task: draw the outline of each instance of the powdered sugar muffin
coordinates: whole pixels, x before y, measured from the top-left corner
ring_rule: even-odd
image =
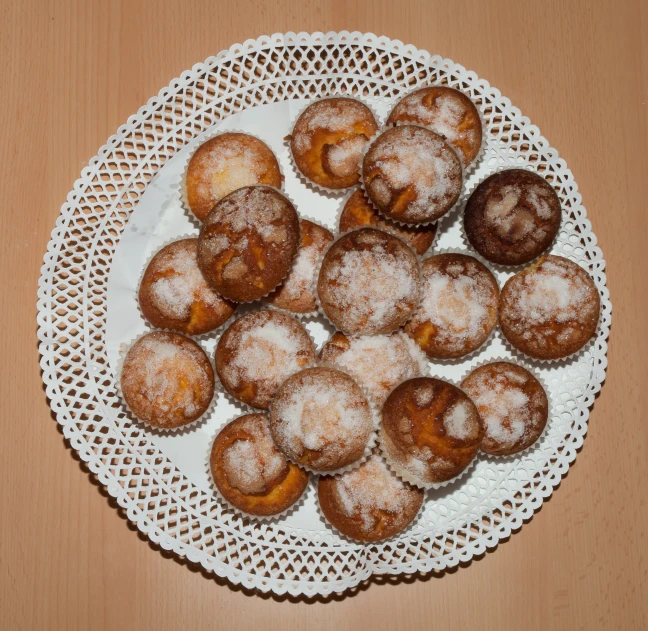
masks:
[[[327,316],[339,330],[349,334],[376,334],[393,332],[403,325],[409,318],[418,304],[420,291],[419,265],[415,253],[403,241],[383,231],[371,228],[365,228],[342,235],[328,250],[322,262],[317,282],[317,290],[321,307]]]
[[[411,246],[418,255],[424,254],[433,243],[437,230],[437,223],[414,226],[407,226],[394,222],[379,214],[366,197],[361,189],[357,189],[346,202],[339,219],[339,232],[346,232],[353,229],[365,226],[373,226],[395,235]]]
[[[198,261],[201,271],[210,285],[226,298],[236,302],[249,302],[265,296],[281,282],[288,271],[298,250],[300,232],[298,215],[291,202],[277,190],[266,186],[252,186],[238,189],[221,200],[205,219],[199,238]]]
[[[296,465],[287,461],[283,454],[278,450],[271,436],[268,417],[264,414],[257,413],[242,416],[227,424],[215,438],[210,455],[210,468],[214,482],[218,490],[229,503],[248,514],[259,516],[270,516],[279,514],[291,506],[300,498],[308,483],[308,473]]]
[[[415,343],[401,332],[390,335],[360,336],[356,337],[337,332],[326,343],[320,352],[320,357],[323,361],[337,365],[357,379],[366,389],[376,402],[381,405],[391,390],[400,382],[410,378],[421,376],[427,371],[427,359]]]
[[[390,465],[398,475],[410,483],[425,487],[451,480],[466,469],[478,452],[481,442],[483,431],[476,407],[463,391],[451,384],[435,378],[423,377],[405,381],[394,389],[387,399],[382,409],[381,447]]]
[[[279,311],[263,310],[250,313],[237,319],[225,330],[218,343],[215,355],[216,370],[223,387],[235,398],[255,408],[267,409],[278,388],[284,380],[292,374],[314,363],[315,359],[315,347],[305,328],[294,318]]]
[[[408,122],[417,123],[429,127],[442,136],[455,148],[464,166],[469,166],[478,155],[482,141],[482,125],[477,108],[468,96],[457,90],[446,86],[430,86],[412,92],[399,101],[390,114],[387,123]]]
[[[568,356],[582,348],[596,332],[600,310],[600,298],[593,280],[585,270],[575,263],[560,256],[549,255],[541,258],[538,262],[509,279],[502,290],[499,303],[499,318],[502,332],[512,345],[528,355],[537,359],[559,359]]]
[[[200,346],[189,338],[177,333],[161,331],[154,331],[143,336],[131,346],[124,360],[120,377],[121,392],[131,412],[140,420],[154,427],[162,429],[174,429],[195,421],[207,410],[214,393],[214,372],[207,356]]]
[[[365,543],[380,541],[400,533],[414,520],[424,500],[424,491],[408,484],[397,477],[389,470],[384,461],[378,454],[374,454],[357,468],[337,476],[321,476],[318,483],[318,496],[321,509],[327,520],[344,535]]]
[[[532,445],[540,436],[547,422],[548,416],[548,399],[543,387],[536,377],[523,367],[508,362],[498,361],[476,368],[463,380],[461,387],[476,405],[484,430],[481,446],[481,450],[488,454],[500,456],[515,454]]]
[[[488,337],[496,324],[499,289],[495,277],[480,261],[464,254],[446,253],[427,258],[422,264],[422,299],[419,308],[405,327],[405,331],[431,359],[446,359],[462,357],[480,347]]]
[[[286,277],[279,287],[268,297],[268,301],[277,307],[299,314],[306,314],[316,312],[317,306],[312,290],[312,285],[316,267],[324,250],[333,239],[333,235],[329,230],[310,221],[303,219],[300,220],[301,238],[299,250],[292,266]]]
[[[372,142],[362,161],[362,177],[365,190],[371,201],[381,213],[404,224],[416,224],[434,222],[447,213],[459,199],[462,185],[462,170],[461,163],[456,153],[440,135],[423,127],[403,125],[386,130]]]
[[[225,322],[234,312],[237,305],[221,296],[209,286],[199,269],[197,260],[198,238],[179,240],[166,246],[156,253],[147,266],[139,288],[138,297],[141,310],[146,320],[155,327],[176,330],[189,335],[198,335],[211,331]]]
[[[319,471],[333,472],[357,461],[362,458],[374,432],[374,422],[370,406],[363,391],[351,377],[344,373],[328,367],[313,367],[294,374],[281,385],[272,403],[270,410],[271,433],[278,447],[290,460],[307,468]]]
[[[187,200],[192,211],[199,220],[203,221],[218,201],[238,188],[251,185],[264,184],[279,188],[283,182],[278,162],[274,154],[266,144],[251,135],[234,132],[226,132],[208,140],[199,147],[190,159],[186,172],[185,185]]]
[[[304,110],[296,122],[289,140],[292,153],[297,167],[306,178],[323,187],[334,189],[342,189],[358,184],[358,165],[367,142],[378,130],[378,126],[370,109],[359,101],[347,98],[328,98],[313,103]]]

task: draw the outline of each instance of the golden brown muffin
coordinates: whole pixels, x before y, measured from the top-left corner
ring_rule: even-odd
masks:
[[[287,377],[314,363],[315,359],[315,347],[305,328],[294,318],[282,312],[266,310],[246,314],[232,323],[224,332],[219,340],[215,354],[216,371],[223,386],[233,397],[255,408],[267,409],[278,388]]]
[[[131,412],[140,420],[154,427],[162,429],[174,429],[188,424],[198,419],[207,409],[213,397],[215,382],[213,369],[203,349],[191,339],[177,333],[161,331],[154,331],[143,336],[131,346],[123,363],[120,380],[122,394]]]
[[[313,103],[305,109],[296,122],[289,140],[293,156],[297,167],[306,178],[323,187],[334,189],[341,189],[356,185],[359,179],[358,166],[367,141],[378,131],[378,126],[370,109],[359,101],[347,98],[328,98]]]
[[[433,222],[445,215],[459,199],[462,185],[462,167],[456,153],[441,136],[425,128],[409,125],[402,125],[386,130],[372,142],[363,160],[362,167],[363,186],[371,201],[381,213],[404,224],[417,224]]]
[[[464,213],[464,226],[467,237],[473,247],[488,260],[502,265],[514,265],[526,263],[537,257],[550,246],[560,228],[561,214],[560,200],[551,185],[536,173],[520,169],[510,169],[492,175],[479,184],[468,200]]]
[[[456,150],[465,168],[469,166],[478,155],[482,142],[482,125],[477,108],[468,96],[457,90],[446,86],[430,86],[412,92],[399,101],[390,114],[387,123],[408,122],[425,125],[444,137]]]
[[[422,262],[422,299],[419,308],[405,327],[405,331],[431,359],[447,359],[461,357],[477,349],[486,341],[496,324],[499,289],[495,277],[483,264],[473,257],[461,254],[447,253],[433,256]]]
[[[291,266],[299,246],[299,219],[293,204],[277,190],[266,186],[252,186],[238,189],[221,200],[206,218],[199,237],[198,262],[201,270],[207,281],[224,297],[236,302],[249,302],[265,296],[281,282]]]
[[[357,189],[349,198],[345,204],[339,219],[339,230],[343,233],[353,229],[365,226],[373,226],[395,235],[410,245],[418,255],[424,254],[433,243],[437,230],[437,223],[415,226],[404,226],[381,216],[365,196],[362,189]]]
[[[280,387],[271,405],[270,420],[272,434],[278,448],[292,461],[311,470],[333,472],[362,458],[374,432],[374,421],[371,409],[364,392],[351,377],[344,373],[327,367],[312,367],[304,370],[288,378]]]
[[[320,359],[326,363],[335,364],[353,376],[369,393],[375,402],[382,405],[388,394],[397,384],[406,379],[421,376],[426,372],[428,363],[424,354],[413,341],[401,332],[390,335],[360,336],[348,336],[337,331],[320,351]]]
[[[158,251],[148,264],[141,282],[138,294],[139,304],[145,319],[155,327],[174,330],[190,335],[199,335],[213,330],[225,322],[235,311],[237,304],[223,298],[208,285],[201,272],[197,262],[198,238],[180,240],[170,244]]]
[[[268,302],[280,308],[299,314],[317,312],[317,305],[312,290],[316,266],[319,262],[323,252],[327,246],[334,239],[333,235],[329,230],[303,218],[300,222],[301,234],[300,248],[292,266],[285,279],[273,293],[268,296]]]
[[[215,485],[224,498],[234,506],[248,514],[259,516],[268,516],[277,515],[291,506],[300,498],[308,483],[308,473],[296,465],[288,462],[274,444],[270,431],[267,415],[258,413],[241,416],[225,426],[216,437],[211,449],[210,460],[210,467]]]
[[[321,509],[327,520],[341,533],[353,539],[367,543],[380,541],[401,533],[415,518],[424,500],[424,491],[404,482],[392,473],[379,455],[374,454],[357,468],[337,476],[323,476],[318,479],[318,496]]]
[[[326,252],[318,275],[317,288],[320,305],[327,316],[339,330],[349,334],[368,334],[391,333],[403,325],[411,315],[419,302],[420,288],[419,264],[415,254],[409,246],[399,239],[383,231],[372,228],[365,228],[342,235]]]
[[[381,447],[389,463],[397,474],[410,483],[425,487],[451,480],[463,472],[471,462],[479,450],[483,432],[476,407],[464,392],[452,384],[433,378],[423,377],[409,380],[396,387],[385,402],[382,412]]]
[[[282,178],[278,162],[274,154],[266,144],[254,137],[246,134],[234,132],[225,132],[207,141],[198,148],[191,158],[187,169],[185,181],[187,200],[193,213],[200,221],[204,220],[217,202],[230,193],[242,187],[263,184],[281,188]]]
[[[461,387],[471,399],[477,408],[484,430],[481,446],[482,451],[491,455],[502,456],[518,453],[533,444],[540,436],[547,422],[548,416],[548,399],[544,389],[536,377],[523,367],[507,362],[498,361],[476,368],[463,380]]]
[[[513,276],[505,284],[499,300],[499,320],[503,334],[514,347],[536,359],[558,359],[566,357],[582,348],[595,334],[600,312],[600,297],[594,282],[586,271],[574,262],[559,256],[549,255],[542,258],[535,264]]]

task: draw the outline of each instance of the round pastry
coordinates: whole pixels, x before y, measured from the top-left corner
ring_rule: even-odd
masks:
[[[478,155],[482,142],[482,125],[477,108],[470,98],[458,90],[445,86],[430,86],[412,92],[399,101],[390,114],[387,123],[408,122],[425,125],[444,137],[456,150],[464,166],[470,165]]]
[[[273,437],[278,447],[291,461],[312,470],[332,472],[351,464],[362,458],[374,431],[374,422],[371,408],[363,391],[351,377],[344,373],[327,367],[312,367],[292,375],[280,387],[272,403],[270,411],[270,424]]]
[[[388,232],[402,239],[419,255],[424,254],[433,243],[437,230],[437,224],[435,223],[418,226],[406,226],[390,220],[380,215],[365,196],[362,190],[358,188],[349,198],[345,204],[339,219],[339,232],[346,232],[353,229],[366,226],[373,226]]]
[[[418,486],[427,487],[453,479],[465,470],[478,452],[483,432],[476,407],[464,392],[452,384],[433,378],[423,377],[405,381],[394,389],[385,402],[382,412],[381,447],[388,462],[395,472],[405,480]]]
[[[464,226],[466,235],[472,246],[489,261],[505,265],[515,265],[529,262],[550,247],[560,227],[561,215],[560,200],[551,185],[539,175],[522,169],[511,169],[494,174],[482,181],[469,198],[464,211]]]
[[[393,474],[379,455],[374,454],[357,468],[337,476],[320,476],[318,484],[318,497],[321,509],[327,520],[341,533],[353,539],[367,543],[380,541],[401,533],[415,518],[424,500],[424,491],[406,483]]]
[[[486,340],[496,325],[499,291],[496,279],[486,266],[473,257],[461,254],[447,253],[433,256],[422,262],[422,298],[420,306],[406,326],[405,331],[431,359],[448,359],[461,357],[479,348]]]
[[[191,210],[200,221],[204,220],[217,202],[230,193],[242,187],[260,184],[265,184],[279,188],[283,182],[278,162],[274,154],[266,144],[254,137],[243,133],[226,132],[208,140],[199,147],[191,157],[186,171],[185,184],[187,200]]]
[[[317,305],[312,290],[312,285],[316,267],[324,250],[333,239],[333,235],[329,230],[310,221],[303,219],[300,220],[301,236],[300,248],[292,266],[286,277],[279,287],[268,297],[268,301],[277,307],[299,314],[311,313],[317,311]]]
[[[279,192],[267,186],[252,186],[238,189],[221,200],[205,219],[199,238],[198,261],[201,270],[207,281],[224,297],[237,302],[249,302],[265,296],[277,286],[288,272],[299,247],[299,218],[291,202]]]
[[[267,409],[280,384],[292,374],[314,363],[315,359],[315,347],[305,328],[295,318],[278,311],[264,310],[249,313],[237,319],[224,332],[220,338],[215,353],[216,371],[223,387],[235,398],[255,408]]]
[[[196,342],[178,333],[159,331],[154,331],[143,336],[132,345],[124,360],[120,378],[121,392],[131,412],[140,420],[154,427],[162,429],[174,429],[188,424],[198,419],[207,409],[213,397],[215,384],[213,369],[206,354]]]
[[[347,98],[328,98],[313,103],[305,109],[296,122],[289,140],[293,156],[297,167],[306,178],[323,187],[334,189],[341,189],[356,185],[359,179],[358,165],[367,142],[378,130],[378,126],[370,109],[359,101]]]
[[[317,282],[317,290],[321,307],[333,324],[343,332],[351,334],[370,334],[389,333],[395,331],[407,321],[419,303],[420,285],[419,264],[415,254],[403,241],[383,231],[371,228],[365,228],[344,234],[329,248],[323,259]]]
[[[362,168],[363,185],[370,200],[381,213],[404,224],[416,224],[434,222],[447,213],[459,199],[462,185],[462,166],[456,153],[441,136],[425,128],[411,125],[402,125],[387,130],[373,141],[363,159]]]
[[[513,276],[505,284],[499,300],[499,320],[503,334],[515,348],[536,359],[558,359],[566,357],[581,349],[595,334],[600,312],[600,297],[593,280],[585,270],[575,263],[560,256],[549,255],[542,258],[535,264]]]
[[[548,400],[544,389],[536,377],[523,367],[508,362],[498,361],[476,368],[463,380],[461,387],[471,399],[477,408],[484,430],[481,446],[482,451],[491,455],[502,456],[518,453],[533,444],[540,436],[547,422],[548,416]]]
[[[427,371],[427,360],[422,352],[414,342],[401,332],[390,335],[382,335],[353,337],[337,332],[326,343],[320,352],[320,359],[328,363],[335,364],[353,376],[369,393],[377,404],[382,404],[391,390],[399,383],[406,379],[421,376]]]
[[[215,438],[210,455],[210,468],[215,485],[224,498],[235,507],[248,514],[258,516],[270,516],[279,514],[291,506],[300,498],[308,483],[308,473],[296,465],[288,462],[275,445],[270,432],[267,414],[256,413],[241,416],[225,426]]]
[[[155,327],[175,330],[190,335],[198,335],[211,331],[225,322],[235,311],[237,304],[223,298],[208,285],[201,272],[197,261],[198,239],[191,238],[177,241],[166,246],[156,253],[147,266],[139,288],[138,297],[141,310],[146,320]]]

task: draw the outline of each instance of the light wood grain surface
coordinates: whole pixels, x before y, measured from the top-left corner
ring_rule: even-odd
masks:
[[[648,4],[641,0],[487,2],[373,1],[250,0],[189,2],[1,0],[0,25],[2,105],[0,109],[0,265],[2,424],[0,447],[0,626],[4,629],[338,629],[648,629],[647,371],[648,181]],[[401,581],[376,581],[348,596],[313,602],[258,596],[226,585],[160,552],[133,528],[68,447],[48,408],[41,381],[36,342],[36,288],[42,258],[59,209],[80,170],[106,140],[139,106],[185,69],[235,42],[279,31],[345,30],[380,33],[454,59],[494,84],[538,126],[572,168],[606,259],[614,313],[607,382],[593,409],[588,437],[576,462],[551,499],[521,531],[482,558],[444,575]]]

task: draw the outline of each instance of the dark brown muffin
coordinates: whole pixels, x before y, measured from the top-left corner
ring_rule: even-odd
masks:
[[[190,335],[198,335],[211,331],[225,322],[234,312],[237,305],[221,296],[208,285],[199,268],[197,260],[198,238],[177,241],[162,248],[149,262],[141,282],[138,294],[139,304],[145,319],[155,327],[174,330]]]
[[[215,354],[216,370],[223,387],[235,398],[255,408],[267,409],[278,388],[287,377],[314,363],[315,359],[315,347],[305,328],[293,317],[278,311],[263,310],[249,313],[233,322],[224,332],[219,340]]]
[[[327,520],[341,533],[356,540],[367,543],[384,540],[401,532],[414,520],[423,502],[424,491],[406,483],[393,474],[379,455],[375,454],[357,468],[337,476],[321,476],[318,483],[318,496],[321,509]]]
[[[268,417],[264,414],[250,414],[239,417],[225,426],[215,438],[210,455],[210,467],[214,482],[219,491],[228,502],[248,514],[259,516],[270,516],[278,514],[290,507],[300,498],[308,483],[308,473],[296,465],[288,462],[274,444],[270,431]]]
[[[279,192],[267,186],[253,186],[238,189],[221,200],[206,218],[199,237],[198,260],[201,271],[210,285],[224,297],[236,302],[249,302],[265,296],[281,282],[288,271],[298,250],[300,232],[298,215],[291,202]]]
[[[305,109],[298,119],[289,138],[292,152],[297,167],[306,178],[323,187],[334,189],[341,189],[356,185],[359,179],[358,166],[367,141],[378,131],[378,126],[370,109],[359,101],[347,98],[328,98],[313,103]]]
[[[405,381],[394,389],[385,402],[382,413],[381,446],[388,462],[397,474],[407,481],[418,486],[426,487],[453,479],[465,470],[478,452],[483,432],[476,407],[464,392],[452,384],[433,378],[423,377]]]
[[[322,262],[317,283],[317,290],[321,307],[338,329],[348,334],[376,334],[394,332],[406,322],[418,304],[420,291],[419,265],[416,256],[409,246],[399,239],[383,231],[371,228],[364,228],[344,234],[329,248]]]
[[[380,215],[365,196],[362,189],[357,189],[349,198],[345,204],[339,219],[339,229],[341,233],[364,226],[373,226],[395,235],[410,245],[418,255],[424,254],[433,243],[437,230],[437,224],[435,223],[418,226],[406,226],[390,220]]]
[[[560,201],[555,191],[547,181],[535,173],[520,169],[511,169],[494,174],[483,181],[471,195],[466,205],[464,215],[464,226],[467,237],[473,247],[488,260],[502,265],[515,265],[529,262],[550,247],[560,227],[561,215]]]
[[[482,451],[491,455],[502,456],[518,453],[533,444],[540,436],[547,422],[548,416],[548,399],[543,387],[536,377],[523,367],[509,362],[498,361],[478,367],[463,380],[461,387],[468,395],[477,408],[484,430],[481,446]]]
[[[473,257],[461,254],[448,253],[432,256],[422,263],[422,296],[421,303],[413,317],[405,326],[405,331],[431,359],[448,359],[461,357],[479,348],[486,340],[497,323],[497,312],[499,289],[495,278],[488,268]]]
[[[566,357],[582,348],[595,334],[600,312],[600,297],[593,280],[585,270],[564,257],[549,255],[541,258],[538,262],[509,279],[502,290],[499,303],[499,319],[502,332],[514,347],[536,359],[558,359]]]
[[[425,128],[411,125],[401,125],[385,131],[373,141],[363,159],[362,168],[363,185],[369,198],[380,212],[390,218],[406,224],[417,224],[434,222],[447,213],[459,199],[462,185],[462,166],[456,153],[441,136]]]
[[[430,86],[412,92],[399,101],[390,114],[386,124],[401,122],[410,122],[425,125],[444,137],[456,150],[465,167],[471,164],[478,154],[482,144],[482,126],[477,108],[468,96],[457,90],[446,86]]]
[[[207,410],[214,393],[214,372],[207,356],[201,347],[191,339],[177,333],[161,331],[155,331],[145,335],[135,342],[129,350],[123,363],[120,379],[122,394],[131,412],[140,420],[154,427],[162,429],[174,429],[195,421]]]

